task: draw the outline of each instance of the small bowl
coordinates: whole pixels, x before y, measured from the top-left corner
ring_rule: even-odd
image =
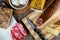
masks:
[[[27,0],[26,4],[22,7],[18,7],[13,5],[11,1],[12,0],[9,0],[9,3],[11,7],[17,10],[23,9],[28,5],[29,1],[30,0]],[[21,5],[20,4],[20,6],[21,6]]]

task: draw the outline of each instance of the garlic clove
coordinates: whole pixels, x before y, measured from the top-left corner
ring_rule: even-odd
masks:
[[[17,6],[21,5],[19,3],[19,0],[11,0],[13,5]]]
[[[19,4],[25,5],[27,2],[27,0],[19,0]]]

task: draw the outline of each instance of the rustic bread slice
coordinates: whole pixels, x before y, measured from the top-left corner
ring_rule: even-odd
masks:
[[[12,14],[13,9],[12,11],[12,9],[4,8],[0,7],[0,27],[3,28],[7,28],[9,25]]]

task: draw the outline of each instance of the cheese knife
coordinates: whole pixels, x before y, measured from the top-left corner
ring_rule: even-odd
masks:
[[[32,23],[28,17],[26,17],[27,21],[32,28],[39,36],[42,40],[46,40],[43,34],[37,29],[36,28],[34,24]]]

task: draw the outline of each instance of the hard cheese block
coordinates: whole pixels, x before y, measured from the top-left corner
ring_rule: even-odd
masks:
[[[32,0],[30,5],[32,8],[39,9],[43,9],[44,5],[46,0]]]
[[[9,25],[12,14],[12,9],[4,8],[0,7],[0,27],[3,28],[7,28]]]

